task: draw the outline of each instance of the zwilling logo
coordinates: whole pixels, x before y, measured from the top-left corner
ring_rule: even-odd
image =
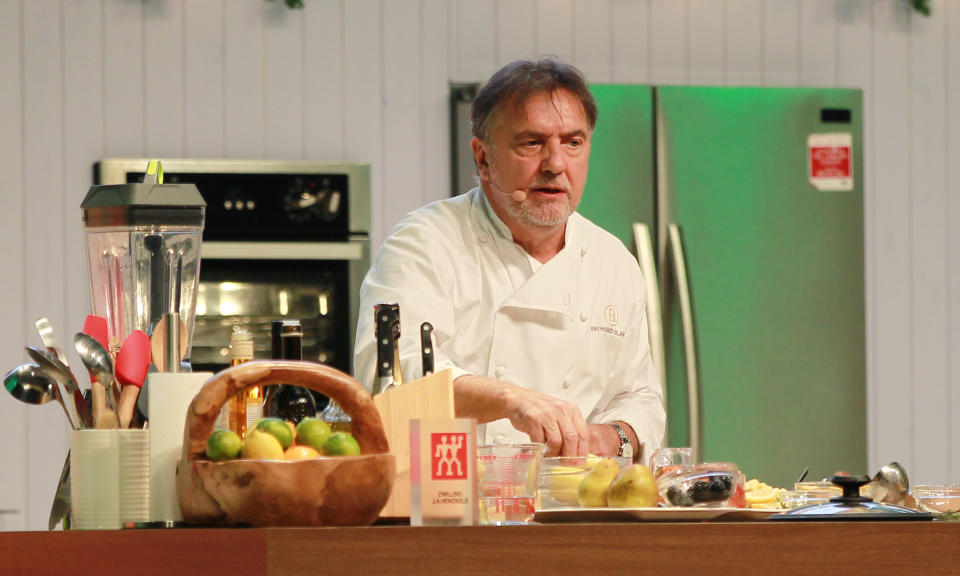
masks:
[[[433,480],[462,480],[467,478],[467,463],[466,459],[467,433],[431,433],[431,442],[432,463],[431,470]]]

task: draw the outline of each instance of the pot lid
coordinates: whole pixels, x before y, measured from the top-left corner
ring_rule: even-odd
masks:
[[[881,521],[900,520],[913,521],[934,519],[931,514],[899,506],[877,502],[860,495],[860,488],[870,482],[869,476],[833,476],[831,482],[843,489],[843,495],[831,499],[826,503],[801,507],[770,517],[769,520],[784,521]]]
[[[87,228],[118,226],[182,226],[202,228],[206,204],[195,185],[187,183],[163,184],[162,165],[155,160],[149,163],[142,183],[91,186],[81,205],[84,224]]]

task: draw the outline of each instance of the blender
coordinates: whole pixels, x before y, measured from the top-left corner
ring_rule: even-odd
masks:
[[[163,184],[162,165],[157,161],[150,161],[142,183],[92,186],[81,204],[91,285],[93,313],[107,319],[110,353],[115,356],[124,340],[132,330],[140,330],[150,336],[152,362],[160,372],[190,371],[190,352],[195,318],[201,242],[206,204],[194,184]]]

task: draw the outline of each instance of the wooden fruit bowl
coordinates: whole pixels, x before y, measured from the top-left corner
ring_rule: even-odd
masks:
[[[221,371],[205,383],[190,405],[186,418],[182,457],[177,468],[177,484],[179,504],[184,520],[189,524],[272,526],[356,526],[372,524],[387,501],[394,481],[395,460],[389,449],[380,418],[369,393],[350,376],[328,366],[298,361],[254,361]],[[360,445],[362,455],[326,457],[296,461],[236,460],[216,462],[205,459],[206,442],[213,431],[222,406],[232,397],[250,387],[280,383],[292,384],[317,391],[333,399],[352,419],[352,433]]]

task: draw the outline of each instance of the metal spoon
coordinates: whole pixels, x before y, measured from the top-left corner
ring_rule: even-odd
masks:
[[[114,370],[113,363],[107,350],[94,338],[84,333],[77,333],[74,338],[74,346],[89,374],[95,391],[99,385],[106,388],[106,403],[110,411],[115,412],[116,408],[114,385]]]
[[[884,465],[874,477],[874,481],[877,485],[874,491],[874,499],[886,503],[901,505],[908,503],[909,493],[909,482],[906,471],[898,462],[892,462]]]
[[[63,351],[58,342],[50,322],[45,316],[38,316],[35,321],[36,327],[46,350],[57,358],[64,366],[72,381],[76,381],[69,367],[69,363]],[[81,425],[89,427],[91,423],[89,416],[89,410],[83,411],[84,407],[79,405],[82,400],[82,395],[77,387],[76,391],[68,388],[68,393],[64,399],[69,405],[76,419]]]
[[[13,397],[27,404],[41,405],[55,399],[61,406],[73,429],[79,429],[77,425],[73,420],[69,411],[59,392],[55,380],[39,366],[34,364],[23,364],[15,368],[6,374],[4,378],[4,386]]]

